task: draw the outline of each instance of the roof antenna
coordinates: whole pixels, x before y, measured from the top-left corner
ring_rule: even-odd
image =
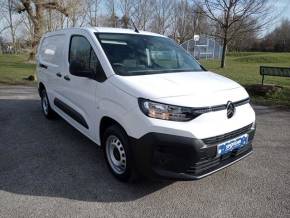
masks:
[[[131,18],[132,25],[133,23],[134,31],[134,32],[139,33],[139,31],[135,25],[132,19]]]

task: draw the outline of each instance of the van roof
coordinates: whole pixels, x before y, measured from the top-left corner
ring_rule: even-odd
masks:
[[[155,33],[144,31],[139,30],[139,33],[137,33],[133,30],[135,29],[116,28],[106,27],[74,27],[72,28],[67,28],[50,32],[48,32],[44,35],[53,35],[59,33],[69,32],[74,30],[79,29],[85,30],[90,32],[107,33],[119,33],[132,34],[136,34],[149,35],[156,36],[165,37],[165,36]]]

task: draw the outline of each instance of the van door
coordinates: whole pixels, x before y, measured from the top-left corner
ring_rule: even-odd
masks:
[[[91,45],[90,38],[82,34],[78,34],[74,35],[71,35],[69,42],[68,55],[68,60],[66,64],[64,76],[63,75],[62,97],[54,101],[55,105],[64,112],[66,119],[82,132],[89,137],[94,140],[96,137],[97,113],[96,99],[97,97],[96,93],[101,93],[101,89],[103,84],[94,79],[93,79],[71,75],[69,71],[69,63],[75,61],[82,64],[84,69],[88,71],[92,71],[96,74],[101,74],[105,75],[103,71],[95,51],[94,50]]]
[[[38,70],[40,79],[44,84],[46,88],[48,95],[51,107],[54,109],[53,99],[59,95],[58,88],[62,84],[61,77],[61,73],[63,70],[64,65],[62,60],[64,53],[64,48],[65,34],[58,34],[56,35],[46,36],[42,40],[38,56]]]

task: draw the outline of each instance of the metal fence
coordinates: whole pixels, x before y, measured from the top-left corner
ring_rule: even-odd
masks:
[[[215,39],[212,37],[204,35],[203,35],[196,37],[181,44],[182,47],[190,53],[191,53],[191,55],[197,59],[220,59],[222,54],[222,47],[220,43]]]

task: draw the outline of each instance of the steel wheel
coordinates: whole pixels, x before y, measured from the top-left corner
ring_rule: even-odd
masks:
[[[118,137],[114,135],[111,135],[107,138],[106,143],[106,153],[107,159],[112,170],[117,174],[124,174],[126,170],[126,166],[127,162],[125,150],[121,141]]]

